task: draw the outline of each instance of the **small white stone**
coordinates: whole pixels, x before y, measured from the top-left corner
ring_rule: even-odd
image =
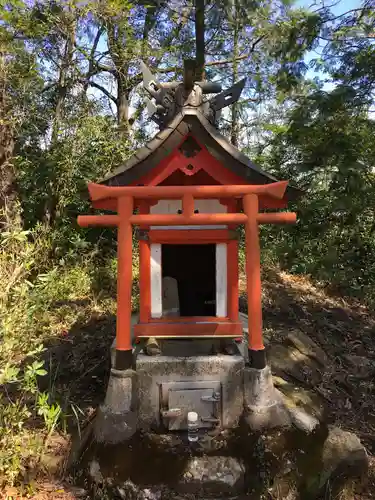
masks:
[[[90,475],[96,483],[100,483],[103,482],[103,477],[100,470],[100,466],[98,462],[95,460],[94,460],[90,463],[89,470]]]

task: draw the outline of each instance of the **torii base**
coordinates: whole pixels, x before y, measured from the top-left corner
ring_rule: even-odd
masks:
[[[116,444],[126,441],[136,432],[138,416],[137,407],[137,394],[136,373],[132,370],[117,370],[112,367],[109,379],[106,396],[104,404],[99,407],[95,421],[94,430],[94,434],[95,438],[98,443]]]
[[[281,393],[275,389],[272,379],[272,375],[270,366],[266,366],[265,368],[261,369],[245,367],[243,371],[244,403],[244,419],[253,431],[263,430],[269,428],[291,426],[291,420],[290,414],[285,404]]]

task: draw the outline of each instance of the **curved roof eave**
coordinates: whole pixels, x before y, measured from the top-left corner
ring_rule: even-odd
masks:
[[[197,108],[186,108],[177,115],[164,130],[160,131],[155,137],[144,146],[136,151],[134,155],[123,165],[105,176],[99,183],[111,185],[126,185],[136,181],[151,170],[178,146],[186,135],[191,132],[197,136],[213,156],[238,175],[248,182],[265,183],[275,182],[279,180],[256,165],[251,160],[228,141],[207,119]],[[287,198],[291,200],[299,197],[302,191],[289,185],[287,191]],[[202,134],[207,134],[205,140],[202,141]]]

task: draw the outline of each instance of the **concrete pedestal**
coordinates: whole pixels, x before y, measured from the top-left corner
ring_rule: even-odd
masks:
[[[96,440],[100,443],[117,444],[130,438],[135,432],[137,428],[137,394],[136,373],[132,370],[124,370],[122,371],[111,369],[106,396],[104,404],[99,407],[95,421],[94,432]]]
[[[264,367],[266,368],[260,369],[245,367],[243,372],[244,382],[244,416],[246,421],[252,430],[261,430],[267,428],[290,426],[291,422],[290,415],[283,401],[282,395],[275,388],[273,384],[271,370],[269,366]]]
[[[213,354],[188,355],[184,341],[169,347],[170,355],[148,356],[141,353],[137,356],[136,365],[139,386],[139,428],[145,430],[159,428],[174,430],[183,430],[187,412],[196,411],[200,414],[202,427],[213,427],[217,425],[224,428],[234,427],[238,422],[243,410],[242,374],[244,366],[244,359],[238,351],[235,355]],[[163,418],[162,413],[173,410],[177,406],[181,411],[180,416]]]
[[[232,428],[237,425],[242,415],[252,430],[259,430],[267,428],[290,426],[293,422],[292,416],[284,404],[282,394],[273,387],[271,370],[269,365],[262,369],[245,367],[246,351],[243,344],[231,343],[231,354],[222,354],[221,339],[201,339],[194,341],[186,339],[166,339],[160,341],[161,355],[151,356],[144,353],[140,343],[134,349],[135,370],[118,371],[112,368],[105,402],[99,409],[95,427],[95,434],[98,442],[117,443],[129,439],[137,429],[146,431],[151,430],[166,432],[177,430],[186,430],[186,416],[188,411],[196,411],[200,418],[200,427],[206,430],[213,427]],[[111,349],[112,367],[114,361],[115,341]],[[132,319],[133,326],[138,318],[135,314]]]

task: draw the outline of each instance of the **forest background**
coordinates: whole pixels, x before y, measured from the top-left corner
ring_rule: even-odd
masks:
[[[293,228],[262,227],[263,269],[275,269],[307,278],[326,293],[351,299],[372,310],[375,304],[375,134],[374,122],[375,60],[375,6],[373,1],[295,2],[288,0],[195,0],[140,0],[64,1],[0,0],[0,417],[0,478],[5,485],[19,482],[40,460],[54,435],[82,425],[89,416],[81,403],[96,389],[92,379],[84,395],[76,396],[76,385],[92,371],[92,358],[77,361],[79,349],[68,351],[69,368],[47,356],[48,346],[58,341],[70,346],[73,328],[115,313],[116,243],[114,230],[77,228],[76,216],[90,210],[84,194],[87,182],[98,180],[128,158],[156,132],[147,115],[139,63],[142,59],[162,81],[181,78],[184,58],[195,57],[208,80],[219,80],[225,88],[241,78],[248,78],[241,99],[222,115],[220,131],[256,163],[280,179],[288,179],[305,193],[294,209],[298,212],[298,223]],[[138,266],[136,255],[133,263],[135,311],[138,299],[137,286]],[[85,340],[81,329],[75,337]]]

